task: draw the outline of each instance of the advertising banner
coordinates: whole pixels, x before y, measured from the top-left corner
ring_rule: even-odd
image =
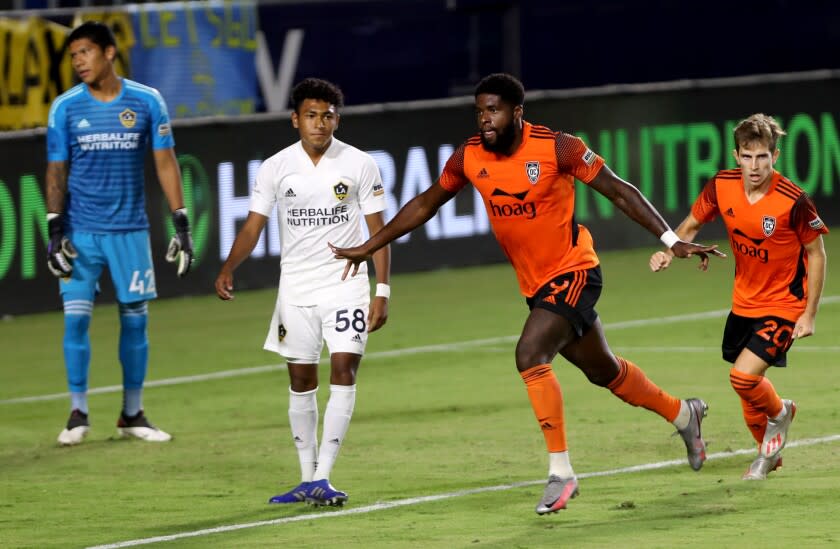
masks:
[[[132,79],[158,89],[167,102],[171,117],[176,118],[195,116],[250,114],[256,112],[261,100],[255,65],[257,17],[255,2],[212,1],[208,2],[181,2],[134,4],[124,7],[130,15],[136,41],[130,50]]]
[[[14,130],[44,126],[52,100],[72,85],[73,75],[69,60],[64,54],[64,42],[69,28],[35,17],[19,20],[0,17],[0,104],[0,131]]]
[[[840,112],[834,99],[840,95],[840,80],[820,80],[795,83],[762,83],[750,86],[674,89],[645,94],[635,93],[579,97],[568,94],[535,94],[526,99],[525,118],[530,121],[579,135],[622,177],[639,187],[674,227],[683,219],[705,181],[718,169],[734,167],[732,129],[739,120],[757,111],[775,115],[788,134],[780,143],[781,153],[777,168],[812,196],[828,226],[840,226],[840,132]],[[160,296],[213,293],[213,282],[248,211],[248,194],[261,161],[299,139],[288,118],[261,116],[239,121],[175,124],[176,149],[181,166],[199,262],[187,278],[179,280],[163,257],[169,237],[168,214],[150,159],[147,168],[147,205],[152,227],[152,243]],[[389,106],[344,110],[336,137],[372,154],[381,170],[387,199],[386,218],[390,219],[402,205],[433,183],[453,149],[476,131],[471,98],[430,104],[425,108]],[[44,140],[41,134],[0,140],[5,161],[0,164],[0,315],[59,309],[57,282],[45,267]],[[469,186],[426,224],[393,244],[393,270],[399,272],[500,262],[505,261],[491,233],[488,215],[481,200]],[[659,248],[659,241],[621,213],[610,201],[582,184],[576,186],[576,219],[592,231],[598,250],[634,247]],[[235,273],[238,289],[276,287],[279,270],[280,239],[274,219],[251,256]],[[725,236],[717,221],[703,230],[702,241]],[[101,300],[112,300],[113,292],[105,275]],[[511,291],[515,291],[515,279],[511,271]]]

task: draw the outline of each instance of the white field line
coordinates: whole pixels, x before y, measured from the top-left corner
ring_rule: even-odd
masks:
[[[459,351],[477,346],[481,347],[501,343],[516,342],[520,335],[503,336],[442,344],[422,346],[367,353],[365,355],[365,361],[426,353]],[[145,381],[144,388],[199,382],[209,380],[251,375],[285,370],[285,365],[266,365],[156,380]],[[711,311],[617,322],[605,324],[604,328],[611,331],[639,327],[709,319],[725,317],[728,313],[728,308]],[[0,400],[0,405],[47,401],[69,398],[69,392],[56,393]],[[122,384],[89,389],[88,394],[103,394],[123,391]],[[821,298],[820,305],[840,303],[840,296],[829,296]],[[709,349],[698,347],[678,347],[670,349],[684,350],[691,352],[701,352]],[[321,363],[328,362],[328,357],[321,358]],[[824,348],[833,351],[835,347]],[[631,349],[631,347],[616,347],[618,348]],[[644,348],[637,349],[648,350]]]
[[[440,494],[409,498],[336,511],[322,512],[247,523],[234,524],[175,534],[131,540],[90,547],[87,549],[113,549],[164,542],[258,527],[284,524],[296,522],[368,513],[402,507],[490,492],[502,491],[545,483],[545,479],[462,490]],[[578,474],[578,479],[618,475],[685,465],[685,459],[675,459],[615,469]],[[803,447],[840,441],[840,433],[822,437],[789,441],[785,448]],[[720,459],[755,453],[755,448],[708,454],[707,459]]]

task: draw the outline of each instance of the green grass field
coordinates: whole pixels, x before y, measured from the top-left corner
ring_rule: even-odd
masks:
[[[66,390],[61,352],[62,317],[57,313],[23,316],[0,322],[0,511],[0,547],[85,547],[172,536],[166,547],[532,548],[545,547],[835,547],[840,545],[840,412],[840,379],[836,371],[840,349],[840,273],[831,260],[840,256],[840,240],[828,235],[829,273],[815,336],[795,344],[787,367],[769,373],[781,395],[796,399],[799,408],[783,467],[763,483],[739,480],[751,459],[752,440],[742,421],[738,399],[728,383],[728,365],[719,358],[719,344],[731,290],[732,260],[715,261],[706,274],[687,260],[658,275],[647,271],[647,257],[654,249],[601,253],[606,287],[598,308],[614,351],[639,364],[658,385],[679,397],[701,396],[711,405],[703,428],[711,457],[699,473],[688,469],[683,444],[670,425],[650,412],[627,406],[559,358],[554,365],[564,393],[571,458],[581,479],[581,495],[562,513],[541,517],[533,513],[548,469],[544,443],[513,362],[513,349],[527,310],[508,265],[394,276],[390,321],[384,329],[371,337],[360,374],[356,412],[331,481],[352,496],[344,509],[267,505],[267,498],[296,484],[300,475],[287,420],[287,376],[278,357],[261,349],[275,296],[274,290],[242,292],[229,304],[212,297],[160,300],[150,306],[151,359],[144,404],[151,419],[176,437],[170,444],[156,444],[116,439],[115,424],[122,400],[119,389],[90,395],[91,432],[83,446],[62,449],[55,441],[69,410]],[[116,356],[118,325],[115,305],[97,306],[92,326],[91,388],[118,386],[122,379]],[[328,396],[327,369],[322,365],[321,410]]]

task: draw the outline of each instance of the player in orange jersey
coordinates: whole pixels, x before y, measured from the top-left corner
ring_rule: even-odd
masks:
[[[723,255],[714,247],[680,241],[653,207],[634,186],[617,177],[579,138],[523,121],[524,90],[520,82],[508,74],[493,74],[483,79],[475,89],[476,118],[480,132],[460,146],[449,159],[439,180],[406,204],[386,226],[358,248],[333,248],[336,258],[348,259],[344,276],[383,246],[429,220],[440,208],[470,182],[482,195],[496,238],[515,269],[521,290],[531,310],[516,348],[516,366],[527,387],[527,393],[546,442],[549,455],[549,480],[535,512],[542,515],[562,509],[578,492],[578,483],[568,456],[561,389],[550,364],[558,353],[584,372],[590,382],[609,389],[626,403],[652,410],[676,426],[686,445],[690,466],[697,471],[705,459],[705,445],[701,436],[701,422],[708,406],[700,399],[679,400],[661,390],[634,364],[611,353],[594,307],[601,291],[601,272],[590,232],[574,220],[574,178],[578,178],[611,199],[627,215],[664,241],[678,257],[700,256],[703,267],[708,263],[708,254]]]
[[[761,480],[783,463],[780,455],[797,408],[792,400],[781,399],[765,375],[769,366],[786,366],[786,353],[795,339],[812,335],[825,276],[826,256],[821,235],[828,232],[807,193],[772,168],[779,155],[778,139],[786,133],[771,116],[754,114],[739,123],[734,130],[735,158],[741,168],[720,171],[707,184],[676,232],[683,239],[693,239],[703,225],[720,215],[726,226],[736,263],[732,308],[725,326],[722,347],[724,360],[734,364],[730,371],[730,383],[740,397],[745,422],[759,446],[758,456],[743,476],[745,480]],[[651,270],[658,271],[667,268],[672,258],[671,250],[654,253],[650,260]]]

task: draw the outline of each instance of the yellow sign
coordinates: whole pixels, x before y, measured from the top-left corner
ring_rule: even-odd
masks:
[[[16,19],[0,17],[0,66],[5,68],[0,74],[0,131],[24,129],[45,126],[52,101],[77,83],[65,46],[66,39],[72,29],[40,18]],[[129,50],[135,42],[129,15],[125,13],[100,13],[86,12],[83,17],[77,16],[74,25],[79,24],[85,20],[99,20],[111,26],[117,40],[117,57],[115,65],[118,74],[129,76],[130,67]]]

